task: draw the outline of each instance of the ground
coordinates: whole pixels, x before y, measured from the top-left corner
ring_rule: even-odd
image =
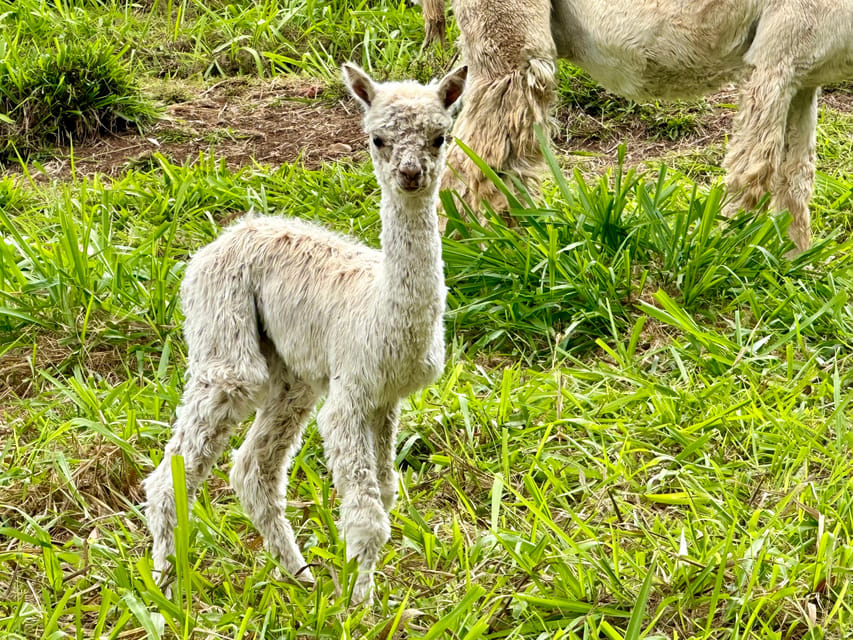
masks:
[[[257,163],[264,166],[301,161],[307,168],[316,168],[323,163],[359,157],[366,149],[358,107],[339,89],[323,83],[289,76],[265,81],[238,76],[201,86],[164,82],[149,89],[161,103],[167,103],[163,116],[150,130],[112,135],[73,150],[65,149],[43,164],[42,179],[92,175],[98,173],[115,177],[132,167],[145,168],[158,153],[177,165],[195,160],[202,153],[212,153],[232,170]],[[612,95],[613,105],[603,110],[585,109],[573,104],[561,104],[556,113],[554,147],[566,167],[578,166],[586,172],[599,173],[613,164],[618,146],[625,143],[627,165],[632,166],[653,160],[663,160],[695,178],[706,172],[719,173],[725,139],[731,128],[737,97],[734,87],[728,86],[698,103],[678,103],[675,109],[638,105]],[[853,114],[853,94],[844,89],[827,91],[820,103],[838,113]],[[672,124],[682,111],[686,114],[687,127]]]
[[[312,169],[323,163],[359,156],[366,149],[357,106],[347,97],[319,82],[286,78],[263,81],[236,76],[202,87],[164,84],[155,88],[159,100],[169,102],[161,120],[150,130],[110,136],[73,150],[73,164],[68,148],[43,164],[45,177],[68,178],[73,170],[79,177],[99,173],[115,177],[131,167],[145,167],[157,152],[178,165],[196,159],[200,153],[212,152],[232,170],[255,163],[272,165],[300,161]],[[648,160],[663,159],[671,162],[680,158],[689,164],[691,158],[700,157],[707,162],[721,159],[722,147],[734,116],[735,91],[729,86],[711,96],[697,109],[693,104],[689,130],[663,136],[667,123],[650,121],[644,114],[653,113],[655,107],[646,107],[643,113],[617,117],[586,112],[578,107],[564,106],[557,111],[555,147],[566,164],[595,172],[612,165],[618,145],[625,143],[627,164],[636,165]],[[824,95],[821,103],[840,113],[853,113],[853,95],[846,92],[832,92]]]
[[[144,167],[157,152],[178,165],[193,160],[203,152],[212,152],[232,170],[256,163],[274,165],[301,161],[309,168],[356,155],[366,148],[360,124],[360,111],[349,99],[322,97],[326,88],[322,83],[282,78],[269,81],[252,80],[242,77],[234,77],[210,84],[207,88],[191,86],[157,87],[160,99],[174,101],[166,107],[162,119],[152,128],[142,133],[129,132],[104,138],[95,143],[75,148],[73,164],[67,150],[44,165],[47,176],[54,178],[68,178],[73,170],[79,177],[96,173],[117,176],[132,167]]]
[[[725,221],[718,209],[720,165],[737,98],[731,87],[700,101],[665,107],[630,103],[583,84],[562,87],[553,145],[575,196],[573,204],[545,188],[542,206],[524,228],[473,229],[470,241],[444,240],[449,299],[447,375],[406,403],[399,446],[401,497],[379,575],[376,611],[352,617],[337,588],[346,576],[334,516],[335,496],[312,428],[291,472],[290,513],[321,582],[313,593],[272,576],[273,563],[227,485],[228,453],[220,460],[194,511],[192,588],[180,593],[189,614],[167,602],[151,581],[140,481],[162,453],[182,387],[185,357],[175,301],[185,258],[256,201],[376,241],[376,189],[367,158],[358,108],[333,80],[237,77],[204,81],[145,79],[145,90],[163,106],[163,118],[142,133],[128,132],[39,157],[27,168],[36,186],[16,176],[7,192],[19,200],[5,211],[0,190],[0,320],[10,327],[0,344],[0,524],[10,540],[0,554],[0,627],[13,638],[49,637],[52,627],[80,637],[108,637],[94,630],[114,624],[114,638],[160,637],[146,628],[148,610],[163,610],[169,623],[164,638],[390,637],[395,610],[410,624],[408,637],[493,637],[638,638],[627,618],[650,602],[646,623],[663,637],[717,640],[726,629],[740,637],[829,638],[850,619],[851,507],[850,357],[853,316],[849,303],[851,247],[829,234],[849,224],[849,166],[853,95],[833,89],[822,100],[816,216],[820,246],[802,267],[784,260],[784,229],[774,229],[774,217]],[[633,173],[614,166],[621,143]],[[655,183],[662,160],[674,185]],[[201,155],[221,159],[230,172],[198,161]],[[623,198],[614,183],[632,184]],[[830,631],[806,635],[818,623]]]

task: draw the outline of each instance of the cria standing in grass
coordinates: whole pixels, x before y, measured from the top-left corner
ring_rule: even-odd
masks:
[[[462,67],[427,87],[414,82],[375,83],[356,65],[343,66],[344,81],[365,110],[364,125],[381,193],[381,252],[299,219],[255,217],[237,223],[191,259],[181,289],[188,354],[187,382],[175,426],[161,463],[145,481],[147,521],[153,536],[153,565],[162,580],[174,552],[175,502],[170,458],[183,455],[190,501],[228,441],[231,430],[256,408],[256,417],[234,459],[230,479],[244,507],[272,552],[289,572],[308,582],[313,580],[285,514],[284,483],[291,458],[300,445],[301,431],[320,395],[328,394],[316,418],[328,465],[341,498],[340,515],[348,559],[357,558],[359,571],[353,594],[358,601],[372,599],[373,569],[390,534],[389,512],[396,498],[397,476],[393,466],[400,399],[434,381],[443,370],[445,289],[436,207],[439,179],[444,163],[453,110],[461,94],[467,70]]]

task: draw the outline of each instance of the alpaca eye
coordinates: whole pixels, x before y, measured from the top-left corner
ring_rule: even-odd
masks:
[[[377,149],[382,147],[385,146],[385,142],[382,138],[378,136],[373,136],[372,141],[374,145]]]
[[[434,139],[432,143],[435,148],[439,148],[443,145],[445,141],[445,137],[443,135],[439,135]]]

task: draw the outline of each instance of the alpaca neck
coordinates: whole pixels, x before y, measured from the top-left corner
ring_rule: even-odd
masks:
[[[382,221],[381,241],[383,256],[381,291],[386,300],[393,305],[403,303],[412,308],[433,306],[440,302],[443,308],[444,287],[440,236],[436,211],[437,200],[434,193],[416,196],[400,197],[388,196],[383,193],[380,214]]]

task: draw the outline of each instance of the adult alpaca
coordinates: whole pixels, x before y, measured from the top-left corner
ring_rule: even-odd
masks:
[[[793,220],[788,233],[800,252],[810,244],[810,216],[808,206],[814,187],[817,103],[820,85],[853,77],[853,2],[843,0],[454,0],[453,7],[461,33],[462,56],[469,68],[468,90],[453,132],[501,175],[514,175],[527,183],[535,183],[542,170],[542,158],[534,133],[534,124],[549,132],[549,117],[555,94],[555,60],[560,56],[585,69],[594,79],[613,92],[634,99],[695,97],[712,91],[725,82],[736,81],[741,84],[741,102],[724,163],[733,206],[751,209],[770,191],[774,210],[790,210]],[[501,208],[502,197],[459,148],[452,149],[442,188],[456,188],[473,207],[483,198]],[[443,14],[443,0],[424,0],[424,18]],[[441,24],[433,24],[426,31],[434,39],[442,33]]]
[[[147,522],[152,533],[152,563],[161,581],[169,570],[177,521],[171,459],[182,455],[190,501],[228,442],[232,429],[257,408],[255,419],[236,455],[230,478],[241,503],[264,538],[267,547],[290,573],[308,582],[312,580],[285,513],[287,468],[300,443],[302,430],[320,395],[327,397],[316,418],[329,467],[341,500],[341,525],[349,559],[357,558],[359,571],[352,594],[356,601],[371,600],[374,566],[390,533],[389,513],[397,493],[397,475],[393,467],[400,399],[432,382],[443,371],[445,289],[437,215],[438,187],[455,105],[464,87],[465,68],[457,69],[436,84],[424,86],[414,82],[374,83],[359,67],[348,64],[343,67],[344,81],[365,110],[364,126],[381,192],[381,252],[300,219],[258,216],[240,221],[192,257],[181,288],[189,373],[174,429],[160,464],[145,481]]]

